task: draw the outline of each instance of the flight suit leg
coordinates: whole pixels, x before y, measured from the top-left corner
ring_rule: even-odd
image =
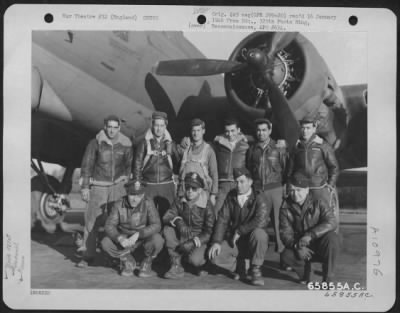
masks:
[[[235,186],[235,182],[225,181],[220,181],[218,187],[218,193],[216,197],[216,203],[214,207],[215,216],[218,217],[218,214],[223,205],[224,202],[226,197],[230,190],[232,190]]]
[[[264,262],[264,258],[268,248],[268,235],[264,230],[260,228],[257,228],[251,232],[248,243],[249,245],[249,251],[251,259],[251,265],[253,265],[262,266]]]
[[[206,262],[205,254],[207,249],[207,245],[201,245],[203,246],[194,249],[187,257],[187,259],[188,263],[196,267],[199,267],[205,264]]]
[[[165,242],[161,235],[157,233],[149,237],[144,239],[143,240],[142,245],[143,243],[144,252],[145,256],[154,258],[159,254],[163,247]]]
[[[104,213],[103,208],[107,205],[108,197],[108,188],[101,186],[92,186],[90,192],[90,197],[85,215],[85,223],[83,243],[86,249],[84,253],[84,258],[89,259],[94,257],[96,253],[96,242],[98,233],[98,229],[104,221],[104,217],[102,216]]]
[[[228,243],[228,242],[224,240],[221,244],[221,250],[220,254],[210,260],[214,264],[231,272],[234,272],[236,269],[237,261],[237,257],[239,253],[239,251],[237,247],[231,247]]]

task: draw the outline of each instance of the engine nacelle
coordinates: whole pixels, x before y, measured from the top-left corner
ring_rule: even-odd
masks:
[[[268,60],[272,79],[286,98],[295,120],[299,120],[306,116],[315,115],[319,117],[319,125],[318,132],[322,135],[332,144],[336,141],[336,137],[333,125],[333,114],[330,108],[343,108],[343,96],[340,89],[323,59],[310,41],[299,33],[284,49],[275,52],[273,60]],[[278,115],[273,112],[268,94],[268,87],[265,83],[263,77],[264,73],[255,70],[250,66],[241,71],[225,74],[225,86],[227,95],[230,101],[251,119],[255,119],[261,117]],[[255,32],[244,39],[236,46],[229,59],[233,61],[246,62],[246,54],[248,50],[267,51],[271,44],[274,33],[270,32]]]

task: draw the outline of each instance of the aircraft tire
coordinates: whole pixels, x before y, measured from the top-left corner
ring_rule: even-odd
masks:
[[[60,215],[48,206],[49,202],[51,199],[51,192],[38,176],[36,176],[31,179],[31,230],[43,230],[49,233],[54,233],[59,223],[63,221],[64,215]],[[48,180],[52,187],[57,191],[60,189],[61,184],[57,179],[52,176],[47,175]]]

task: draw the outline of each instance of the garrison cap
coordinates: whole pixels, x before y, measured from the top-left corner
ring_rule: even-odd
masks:
[[[135,180],[129,180],[124,186],[128,195],[136,195],[143,194],[144,192],[144,188],[143,184],[139,181]]]
[[[247,168],[243,167],[241,168],[235,168],[233,169],[233,173],[234,179],[236,179],[241,176],[244,175],[249,178],[253,178],[252,177],[249,170]]]
[[[111,115],[107,116],[104,120],[104,122],[106,125],[108,121],[115,121],[119,123],[120,125],[121,123],[121,121],[119,117],[115,115]]]
[[[168,119],[168,117],[166,113],[164,112],[158,111],[154,111],[152,115],[152,120],[161,119],[165,120],[166,122]]]
[[[306,124],[310,123],[315,124],[318,120],[317,116],[313,115],[315,116],[306,116],[304,117],[300,120],[299,121],[300,126],[302,124]]]
[[[270,120],[266,118],[259,118],[257,119],[253,122],[257,125],[262,124],[267,124],[270,129],[272,126],[272,124]]]
[[[188,186],[196,188],[204,188],[204,182],[200,175],[194,172],[190,172],[186,174],[184,178],[184,182],[185,186]]]
[[[308,188],[309,186],[309,179],[304,174],[300,173],[295,173],[294,175],[289,178],[289,183],[294,186],[297,187],[304,188]]]
[[[191,127],[198,126],[203,126],[201,127],[205,128],[205,122],[202,120],[198,118],[196,118],[192,120],[191,123]]]

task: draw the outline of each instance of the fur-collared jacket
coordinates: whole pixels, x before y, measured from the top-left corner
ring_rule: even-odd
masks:
[[[327,183],[332,186],[335,186],[339,173],[339,166],[333,148],[325,141],[320,137],[314,134],[308,141],[298,140],[293,150],[290,155],[287,174],[289,177],[299,172],[309,178],[310,182],[310,187],[319,187]]]
[[[120,235],[128,237],[139,231],[139,239],[144,239],[161,231],[161,221],[157,210],[152,200],[147,198],[144,196],[138,205],[134,209],[129,203],[127,195],[114,204],[105,224],[105,232],[113,241],[117,242]]]
[[[103,184],[112,184],[123,175],[129,178],[131,171],[133,153],[132,152],[132,144],[130,139],[121,133],[119,133],[116,142],[114,143],[107,137],[104,130],[101,130],[89,143],[84,154],[82,161],[81,170],[82,188],[89,188],[91,183],[96,184],[96,182]]]
[[[257,191],[262,191],[282,186],[283,182],[286,177],[284,173],[287,161],[288,154],[286,152],[286,146],[283,140],[279,140],[277,144],[272,138],[264,148],[259,142],[253,144],[248,151],[247,160],[247,166],[252,176],[254,182],[253,185]]]
[[[192,204],[188,202],[185,198],[179,199],[177,198],[170,208],[165,214],[163,218],[163,224],[175,227],[177,220],[181,219],[187,227],[189,227],[193,237],[198,237],[202,245],[207,244],[210,239],[212,233],[215,220],[215,215],[212,208],[211,202],[200,198],[198,201]]]
[[[313,239],[321,237],[328,232],[336,230],[337,226],[337,221],[335,217],[333,209],[323,200],[315,200],[310,193],[303,204],[304,205],[300,205],[291,200],[290,197],[284,201],[280,210],[280,236],[282,241],[287,248],[293,248],[296,243],[298,243],[299,239],[305,235],[310,235]]]
[[[137,180],[141,180],[145,183],[151,183],[155,184],[173,182],[173,170],[174,166],[173,159],[175,162],[177,153],[176,151],[176,147],[168,131],[165,131],[163,138],[159,141],[154,137],[150,129],[146,133],[145,137],[138,145],[136,149],[135,159],[133,171],[133,179]]]
[[[217,136],[214,140],[213,145],[216,155],[218,170],[218,175],[219,181],[234,181],[233,174],[233,168],[241,168],[246,166],[246,155],[249,145],[246,137],[241,133],[236,144],[233,148],[225,136]]]

